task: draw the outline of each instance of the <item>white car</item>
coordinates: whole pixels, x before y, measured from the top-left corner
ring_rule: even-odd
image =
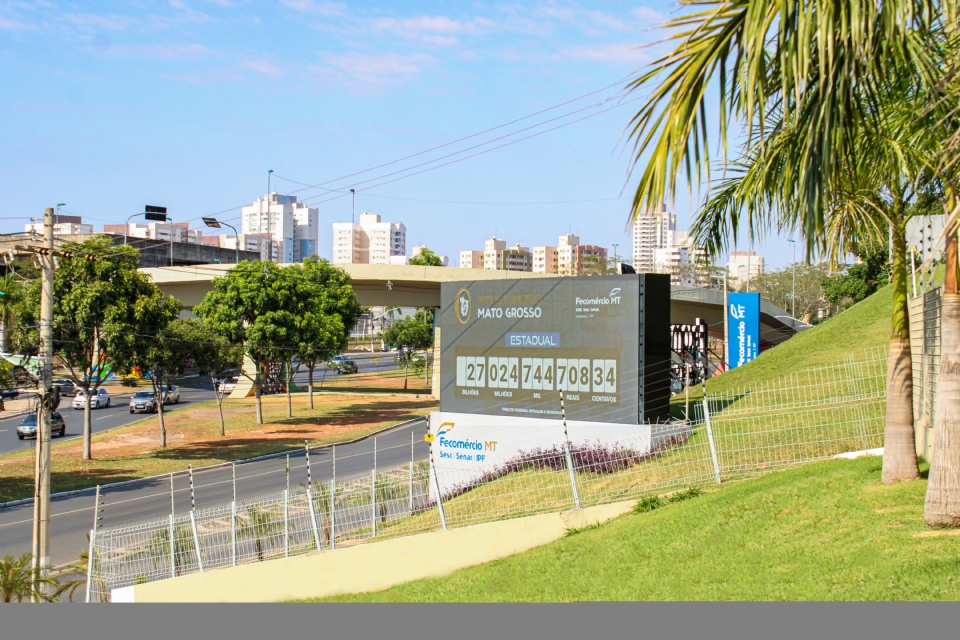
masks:
[[[90,404],[91,409],[97,409],[110,406],[110,396],[107,390],[101,387],[92,392]],[[85,393],[79,389],[73,400],[72,405],[73,409],[84,409],[85,405]]]

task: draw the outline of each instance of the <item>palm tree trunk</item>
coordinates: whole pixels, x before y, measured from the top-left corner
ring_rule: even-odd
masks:
[[[407,390],[407,386],[408,380],[407,380],[409,368],[409,361],[406,366],[404,368],[405,373],[404,384],[404,390]]]
[[[925,521],[932,526],[960,526],[960,294],[958,286],[958,262],[957,227],[953,226],[947,237],[946,258],[946,271],[941,316],[941,356],[936,396],[935,437],[924,512]]]
[[[886,422],[884,436],[884,451],[882,469],[882,483],[890,483],[918,479],[920,475],[917,461],[914,431],[912,365],[909,335],[906,244],[903,224],[897,219],[893,225],[893,305],[892,328],[888,357],[888,371],[886,393]]]

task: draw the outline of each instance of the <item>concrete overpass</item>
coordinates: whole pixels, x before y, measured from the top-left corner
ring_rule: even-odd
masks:
[[[473,280],[515,280],[532,278],[555,277],[551,274],[407,265],[344,264],[340,266],[350,274],[359,303],[365,306],[440,307],[440,283]],[[209,264],[189,266],[141,269],[167,294],[175,296],[188,308],[197,305],[212,288],[212,280],[225,274],[232,264]],[[723,293],[717,290],[675,286],[671,290],[671,322],[677,324],[693,324],[696,318],[702,318],[709,324],[711,337],[723,338]],[[761,341],[778,344],[808,326],[792,317],[785,311],[766,301],[760,301]]]

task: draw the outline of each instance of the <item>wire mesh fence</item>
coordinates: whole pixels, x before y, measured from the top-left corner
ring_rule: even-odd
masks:
[[[883,445],[886,363],[886,350],[880,349],[744,388],[710,394],[692,407],[690,420],[654,425],[623,425],[603,442],[569,442],[544,448],[537,434],[531,434],[512,458],[479,474],[451,464],[417,461],[298,485],[283,491],[98,531],[93,539],[89,581],[90,601],[107,601],[112,589],[235,565],[318,552],[388,538],[638,498],[829,458],[841,453],[879,447]]]

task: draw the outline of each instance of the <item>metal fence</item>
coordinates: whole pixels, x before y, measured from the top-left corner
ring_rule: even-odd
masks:
[[[933,438],[935,419],[936,393],[940,359],[940,323],[942,304],[942,287],[936,287],[921,293],[909,301],[911,356],[912,355],[914,414],[917,453],[929,460],[932,456]]]
[[[714,393],[708,380],[708,396],[692,405],[689,420],[651,426],[651,439],[627,424],[613,441],[542,448],[533,434],[523,452],[480,477],[441,463],[432,467],[424,460],[326,481],[308,482],[286,491],[97,531],[91,542],[89,601],[107,601],[112,589],[230,566],[334,549],[369,541],[625,500],[746,476],[831,457],[837,454],[880,447],[883,443],[886,365],[886,350],[878,349],[848,359],[743,388]]]

